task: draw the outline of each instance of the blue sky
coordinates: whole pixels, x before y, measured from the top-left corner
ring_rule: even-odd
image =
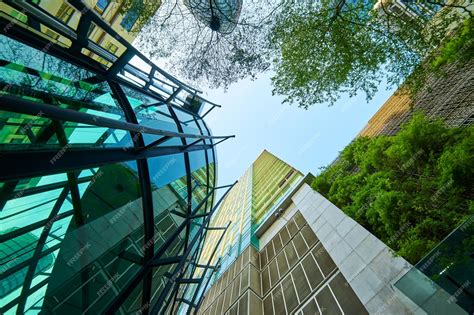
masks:
[[[324,166],[331,162],[338,154],[359,132],[373,115],[395,90],[388,90],[382,84],[379,91],[371,101],[367,103],[363,94],[352,98],[346,97],[342,98],[333,106],[329,107],[325,104],[317,104],[307,110],[300,108],[295,105],[281,104],[283,97],[271,95],[272,88],[270,80],[271,73],[261,74],[255,82],[248,79],[234,84],[225,92],[221,89],[217,90],[207,90],[203,96],[211,101],[220,104],[223,108],[216,108],[204,119],[215,135],[226,135],[235,134],[236,138],[227,140],[217,146],[218,172],[218,185],[230,184],[240,177],[248,166],[255,160],[262,151],[266,149],[304,173],[311,172],[315,175],[319,172],[319,167]]]

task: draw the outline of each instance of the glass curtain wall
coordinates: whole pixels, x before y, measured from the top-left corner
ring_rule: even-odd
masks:
[[[207,213],[212,213],[216,176],[215,139],[229,137],[214,137],[198,114],[187,110],[187,100],[194,101],[197,92],[155,66],[105,24],[80,1],[69,1],[71,13],[79,22],[73,27],[66,25],[33,2],[5,1],[0,8],[0,166],[0,314],[53,314],[146,313],[171,312],[179,307],[180,292],[186,291],[185,281],[176,281],[191,276],[198,267],[193,262],[199,254],[208,224]],[[90,29],[101,27],[124,48],[118,56],[97,45],[87,37]],[[145,66],[139,68],[133,58]]]

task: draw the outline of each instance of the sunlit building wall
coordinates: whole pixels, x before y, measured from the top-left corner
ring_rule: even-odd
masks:
[[[394,1],[390,0],[378,0],[374,7],[379,13],[384,15],[391,14],[404,19],[423,18],[430,19],[442,8],[440,5],[433,3],[424,3],[421,1],[397,0]]]
[[[205,315],[228,314],[249,314],[253,315],[282,314],[312,315],[317,314],[385,314],[389,315],[410,314],[472,314],[472,300],[469,296],[469,285],[472,281],[471,237],[474,217],[469,219],[454,233],[415,267],[399,256],[395,256],[388,246],[309,186],[314,177],[309,173],[298,184],[291,188],[266,217],[254,233],[260,247],[247,246],[237,258],[217,278],[206,292],[198,313]]]
[[[230,223],[225,235],[212,260],[213,265],[219,261],[220,268],[213,276],[217,279],[237,257],[251,244],[257,250],[260,244],[254,233],[261,223],[274,208],[281,199],[303,178],[303,174],[266,150],[264,150],[252,165],[246,170],[237,183],[225,198],[217,213],[211,222],[211,226],[225,226]],[[219,239],[220,231],[210,231],[205,242],[201,262],[208,261]]]
[[[84,2],[90,10],[101,16],[119,35],[130,43],[132,43],[139,33],[143,23],[139,23],[140,14],[145,10],[154,12],[147,12],[147,15],[151,15],[160,7],[161,1],[155,1],[145,4],[140,1],[130,2],[133,5],[126,5],[128,1],[116,0],[86,0]],[[73,29],[77,29],[81,15],[66,1],[62,0],[48,1],[43,1],[35,0],[40,8],[53,15]],[[88,37],[111,54],[119,57],[126,49],[118,40],[110,35],[94,23],[88,31]],[[39,30],[47,35],[54,41],[69,46],[72,42],[46,26],[41,25]],[[6,4],[2,2],[0,4],[0,11],[19,18],[26,21],[26,15]],[[110,65],[106,60],[90,51],[86,51],[87,54],[103,64]]]
[[[471,125],[474,121],[474,62],[470,62],[460,67],[455,63],[449,65],[443,69],[446,75],[440,76],[433,74],[428,78],[425,85],[418,93],[415,98],[411,97],[403,86],[396,91],[380,108],[370,119],[367,124],[358,135],[358,137],[365,136],[371,137],[382,135],[394,135],[400,130],[401,126],[411,118],[414,112],[419,111],[423,113],[428,117],[432,119],[442,119],[448,126],[455,127],[459,127]]]

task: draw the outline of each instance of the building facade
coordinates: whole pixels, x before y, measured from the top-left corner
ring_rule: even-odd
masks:
[[[215,212],[216,166],[215,144],[230,137],[213,136],[199,113],[204,107],[212,109],[215,105],[198,96],[197,90],[181,82],[155,65],[132,47],[129,38],[122,37],[109,22],[99,17],[94,6],[102,8],[106,15],[112,4],[107,1],[86,2],[70,0],[67,4],[67,13],[51,12],[44,6],[54,1],[2,1],[0,16],[0,245],[0,314],[77,314],[174,313],[184,304],[183,297],[197,281],[193,276],[197,270],[207,270],[197,261],[209,226],[210,216]],[[107,48],[94,35],[98,27],[107,34],[102,38],[113,38],[124,48],[120,51]],[[199,296],[187,302],[190,306],[198,303]],[[50,30],[60,36],[52,41]],[[137,58],[140,68],[133,62]]]
[[[263,220],[255,231],[254,236],[258,240],[259,248],[249,244],[225,271],[221,273],[206,293],[198,313],[207,315],[230,314],[373,314],[469,314],[452,299],[453,290],[448,292],[402,258],[394,255],[390,249],[372,234],[311,188],[307,183],[313,178],[309,173],[288,191]]]
[[[140,5],[140,1],[131,2],[112,0],[88,0],[84,2],[88,9],[98,15],[124,39],[130,43],[135,39],[144,23],[141,13],[146,10],[148,19],[160,7],[161,1],[155,1]],[[56,0],[54,1],[32,1],[37,4],[39,9],[52,15],[70,28],[74,29],[78,28],[81,15],[71,4],[63,0]],[[93,23],[88,30],[88,38],[95,43],[110,53],[116,56],[120,56],[126,49],[118,40],[109,34],[101,27]],[[49,37],[53,41],[61,45],[67,46],[71,45],[71,40],[43,24],[36,26],[37,30]],[[16,18],[27,23],[27,15],[20,9],[1,1],[0,6],[0,11]],[[110,66],[110,62],[88,49],[84,51],[88,56],[105,65]],[[133,3],[137,5],[127,5]]]
[[[404,19],[410,19],[423,18],[428,20],[433,18],[438,11],[442,8],[440,4],[419,1],[403,0],[397,0],[393,1],[387,0],[378,0],[374,7],[378,13],[383,14],[390,14],[398,17]]]
[[[381,135],[394,135],[399,131],[401,126],[410,119],[414,112],[419,111],[423,112],[427,117],[435,119],[440,118],[450,126],[457,127],[473,124],[474,118],[474,61],[461,65],[457,62],[452,62],[442,67],[441,73],[430,74],[420,91],[415,95],[411,95],[405,85],[401,86],[380,108],[358,135],[370,137]],[[446,31],[446,37],[450,36],[454,28],[459,26],[459,22],[470,17],[468,13],[474,11],[474,5],[469,1],[448,1],[447,5],[442,6],[434,2],[430,3],[419,1],[398,0],[394,1],[378,0],[373,9],[383,17],[391,15],[403,20],[410,19],[423,19],[432,23],[436,23],[436,19],[443,19],[454,14],[460,17],[451,22]]]
[[[303,177],[302,173],[278,158],[269,152],[264,150],[252,165],[248,168],[235,186],[222,202],[217,215],[212,218],[211,225],[216,226],[225,226],[231,222],[211,261],[214,265],[219,261],[220,269],[212,275],[217,279],[251,243],[254,248],[259,249],[259,243],[255,235],[255,231],[265,219],[267,214],[271,212],[279,202]],[[205,262],[210,258],[219,239],[219,231],[210,231],[205,242],[202,258]]]
[[[461,67],[454,63],[449,65],[443,69],[445,75],[441,76],[435,75],[431,75],[420,92],[413,98],[407,93],[403,86],[396,91],[381,107],[374,115],[358,135],[370,137],[381,135],[394,135],[399,131],[401,126],[411,118],[414,112],[419,111],[423,112],[427,117],[434,119],[440,118],[448,125],[454,127],[458,127],[470,125],[474,122],[474,63],[472,61]]]

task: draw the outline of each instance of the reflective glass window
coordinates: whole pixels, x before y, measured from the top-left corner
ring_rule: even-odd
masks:
[[[179,120],[184,133],[198,134],[202,134],[201,133],[197,124],[194,116],[180,109],[181,108],[174,107],[173,109],[175,112]]]
[[[8,277],[2,280],[2,299],[10,301],[19,295],[21,286],[27,286],[28,303],[25,307],[25,311],[34,306],[58,313],[75,310],[101,312],[109,300],[122,288],[126,285],[138,270],[139,266],[123,258],[123,252],[141,255],[143,247],[143,220],[141,195],[135,166],[131,167],[134,162],[107,165],[91,170],[83,170],[78,177],[78,190],[80,200],[75,201],[69,190],[69,185],[64,174],[34,178],[24,181],[22,190],[13,187],[18,183],[13,182],[3,183],[3,190],[8,187],[11,192],[1,214],[1,236],[7,239],[1,246],[0,259]],[[26,276],[31,267],[35,269],[28,283]],[[42,287],[34,292],[28,293],[36,284]],[[19,271],[13,272],[23,266]]]
[[[147,127],[169,131],[178,132],[178,130],[175,121],[169,111],[167,106],[158,100],[136,90],[122,85],[122,88],[126,95],[128,100],[134,111],[140,124]],[[144,138],[145,144],[149,144],[161,138],[161,135],[144,134]],[[162,144],[165,145],[182,145],[182,141],[179,137],[175,137]]]
[[[2,91],[24,96],[35,100],[72,109],[84,111],[88,109],[95,109],[101,112],[109,112],[121,114],[118,104],[111,95],[110,90],[106,82],[90,83],[96,75],[89,71],[75,66],[67,62],[5,36],[0,35],[0,44],[3,48],[0,52],[0,59],[4,61],[0,67],[0,83],[8,85],[8,89]],[[50,94],[54,94],[56,98],[51,98]]]

